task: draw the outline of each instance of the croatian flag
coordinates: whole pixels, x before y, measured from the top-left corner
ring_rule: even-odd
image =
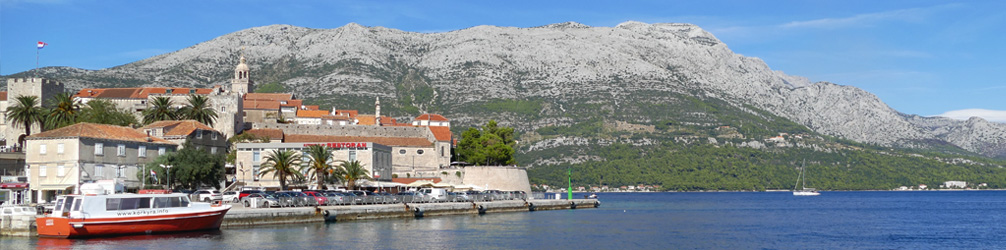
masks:
[[[43,47],[47,45],[47,43],[40,41],[38,41],[37,45],[37,49],[40,49],[45,48]]]
[[[156,173],[154,170],[150,170],[151,175],[155,182],[157,182],[157,178]]]

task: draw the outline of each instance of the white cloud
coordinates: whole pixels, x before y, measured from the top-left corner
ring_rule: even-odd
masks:
[[[1006,111],[1000,110],[974,109],[965,109],[959,110],[948,111],[944,113],[936,116],[948,117],[947,118],[962,120],[966,120],[972,117],[980,117],[986,120],[996,122],[1002,123],[1006,123]]]
[[[918,21],[922,20],[931,13],[944,9],[959,6],[956,4],[949,4],[923,8],[914,8],[862,14],[841,18],[826,18],[804,21],[794,21],[780,25],[781,28],[825,28],[829,29],[856,26],[868,26],[881,21]]]

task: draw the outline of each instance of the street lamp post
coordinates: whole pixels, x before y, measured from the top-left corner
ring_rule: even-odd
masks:
[[[166,165],[160,164],[160,166],[166,170],[168,187],[169,190],[172,190],[171,186],[170,171],[170,169],[174,166],[170,165]]]

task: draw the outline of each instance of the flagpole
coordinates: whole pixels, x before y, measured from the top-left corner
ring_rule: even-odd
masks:
[[[39,50],[41,50],[37,48],[36,51],[36,67],[34,73],[35,76],[33,77],[37,78],[38,77],[38,73],[39,57]]]

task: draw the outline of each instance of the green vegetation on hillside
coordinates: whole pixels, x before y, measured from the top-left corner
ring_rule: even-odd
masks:
[[[257,93],[286,93],[287,91],[285,87],[281,84],[277,82],[271,82],[273,83],[269,83],[258,86],[255,87],[254,92]]]
[[[592,161],[574,164],[564,164],[539,166],[528,169],[532,183],[562,186],[566,179],[566,168],[572,168],[574,186],[587,186],[659,185],[666,190],[690,191],[701,190],[744,190],[793,189],[801,161],[807,159],[807,186],[828,190],[894,189],[900,186],[914,186],[922,183],[936,188],[945,181],[958,180],[973,183],[987,183],[990,188],[1006,188],[1006,162],[975,159],[979,163],[967,164],[951,164],[935,159],[940,155],[923,155],[901,154],[892,151],[858,150],[837,150],[833,152],[822,152],[801,148],[781,150],[773,152],[751,148],[705,144],[689,146],[671,143],[665,143],[651,147],[635,147],[624,144],[615,144],[594,149],[604,161]]]

